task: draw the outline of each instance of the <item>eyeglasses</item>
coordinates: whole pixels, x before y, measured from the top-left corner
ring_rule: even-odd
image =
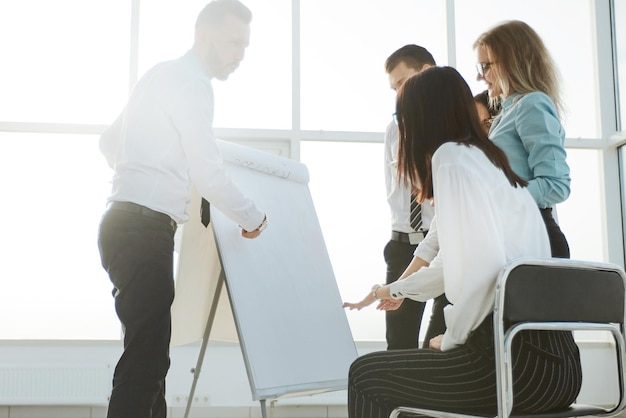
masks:
[[[485,63],[480,63],[476,64],[476,68],[477,72],[480,76],[484,78],[485,75],[490,69],[493,64],[493,62],[487,62]]]

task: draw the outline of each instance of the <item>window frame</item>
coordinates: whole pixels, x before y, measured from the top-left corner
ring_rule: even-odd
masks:
[[[621,131],[619,98],[617,80],[616,43],[615,34],[616,26],[614,12],[615,2],[596,0],[593,4],[597,23],[595,37],[598,78],[598,97],[601,131],[600,138],[566,138],[565,147],[571,149],[591,149],[601,151],[602,193],[604,200],[598,203],[603,207],[602,231],[605,261],[624,267],[624,246],[623,196],[620,178],[624,169],[619,157],[619,149],[626,144],[626,132]],[[301,129],[300,60],[300,33],[297,23],[292,23],[292,102],[291,129],[247,129],[215,128],[215,134],[219,138],[265,149],[280,149],[280,154],[300,161],[300,144],[304,141],[323,141],[369,143],[383,143],[383,132],[314,131]],[[107,125],[90,124],[47,123],[0,121],[0,131],[63,134],[82,134],[99,135]],[[140,0],[132,0],[131,12],[130,55],[128,74],[129,91],[138,78]],[[446,34],[448,65],[455,66],[456,58],[454,0],[446,0],[447,19]],[[292,22],[300,22],[300,0],[292,0]],[[611,21],[610,25],[602,24]]]

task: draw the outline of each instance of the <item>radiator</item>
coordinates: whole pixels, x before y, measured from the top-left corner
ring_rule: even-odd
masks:
[[[0,364],[0,405],[103,405],[107,403],[111,388],[113,370],[110,365],[104,364],[75,366],[71,365],[4,365]]]

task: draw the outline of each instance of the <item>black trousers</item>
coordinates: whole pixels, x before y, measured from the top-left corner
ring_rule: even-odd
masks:
[[[449,303],[444,293],[434,299],[431,311],[431,315],[428,328],[423,343],[422,348],[429,348],[430,339],[431,339],[446,332],[445,318],[443,312],[445,305],[446,307]]]
[[[425,303],[411,300],[405,299],[398,310],[385,312],[387,350],[418,348],[419,343],[419,337],[421,324]],[[396,281],[405,270],[412,260],[417,245],[391,240],[386,245],[383,252],[385,261],[387,265],[386,278],[386,283],[389,284]]]
[[[171,321],[170,308],[174,298],[173,257],[175,228],[165,215],[160,219],[110,208],[102,218],[99,234],[99,246],[102,264],[114,285],[115,307],[124,331],[124,351],[115,368],[113,386],[107,418],[166,418],[165,379],[170,364],[169,349],[171,333]]]
[[[387,418],[392,410],[399,406],[418,407],[456,412],[495,414],[497,410],[495,364],[492,323],[490,315],[472,334],[463,346],[444,352],[427,349],[419,349],[375,352],[360,357],[351,364],[348,386],[348,410],[350,418]],[[571,404],[579,393],[582,381],[579,351],[570,332],[550,331],[525,331],[516,337],[513,348],[514,413],[538,412],[564,408]]]
[[[539,209],[545,223],[551,247],[552,257],[559,258],[570,258],[570,251],[568,243],[563,233],[553,217],[552,212],[552,208]]]

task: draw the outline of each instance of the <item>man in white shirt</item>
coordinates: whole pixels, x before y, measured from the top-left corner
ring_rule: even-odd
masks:
[[[177,225],[189,220],[186,211],[192,185],[205,198],[241,226],[243,238],[256,238],[267,225],[266,216],[250,199],[243,195],[225,172],[213,133],[213,101],[212,78],[224,80],[237,68],[249,43],[251,14],[249,9],[237,0],[213,0],[200,13],[196,22],[194,43],[190,51],[178,59],[158,64],[146,73],[137,84],[122,114],[101,136],[100,147],[114,173],[108,207],[100,224],[99,245],[102,263],[114,286],[115,308],[124,330],[124,352],[116,366],[107,418],[166,418],[165,380],[169,365],[169,348],[171,333],[170,309],[174,296],[173,263],[174,235]]]
[[[411,189],[398,180],[398,130],[395,121],[391,121],[386,130],[384,143],[385,149],[385,160],[384,169],[387,198],[391,213],[391,238],[384,250],[384,255],[387,266],[386,283],[390,284],[399,278],[412,260],[417,247],[427,234],[434,212],[431,204],[423,204],[421,208],[422,225],[416,231],[411,225]],[[388,349],[406,349],[418,347],[420,329],[425,303],[406,299],[399,309],[394,311],[386,311],[386,337]],[[409,44],[397,50],[388,57],[385,63],[385,69],[388,74],[391,88],[397,91],[409,77],[425,69],[436,65],[434,58],[426,49],[420,46]]]

